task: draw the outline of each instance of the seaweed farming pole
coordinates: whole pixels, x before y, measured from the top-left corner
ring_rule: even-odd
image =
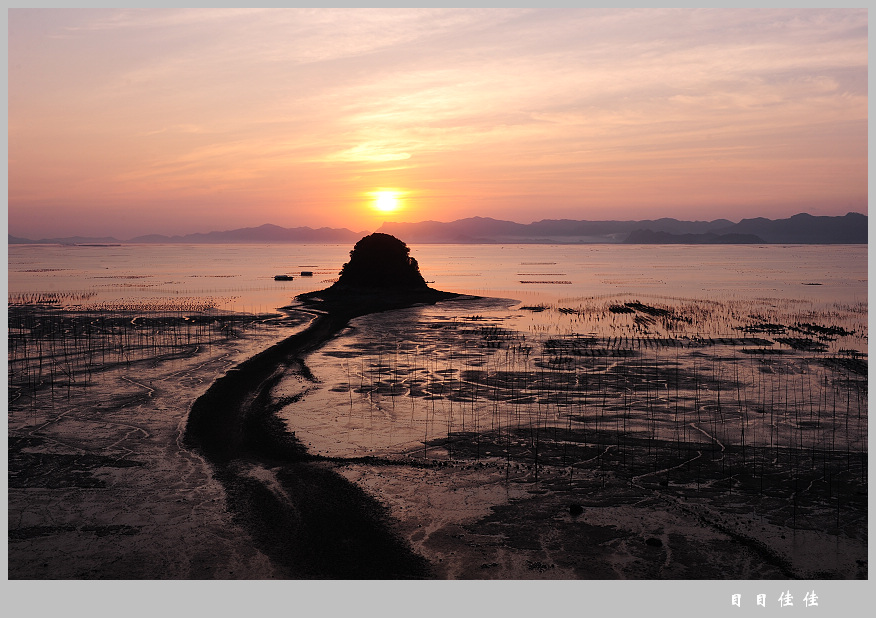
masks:
[[[452,460],[452,436],[453,414],[453,400],[455,397],[453,390],[454,381],[453,354],[453,343],[451,342],[449,346],[449,361],[448,370],[444,372],[444,383],[442,386],[442,391],[447,394],[446,397],[449,401],[449,409],[447,419],[447,440],[448,460]],[[446,384],[449,377],[449,386]]]
[[[741,385],[739,375],[738,359],[734,345],[734,355],[733,362],[735,376],[734,374],[737,398],[737,407],[740,412],[740,436],[742,465],[744,469],[746,461],[746,452],[745,431],[747,423],[747,407],[744,406],[741,393]]]

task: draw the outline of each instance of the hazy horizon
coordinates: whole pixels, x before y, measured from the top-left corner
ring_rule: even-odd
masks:
[[[9,9],[8,233],[23,237],[180,235],[264,224],[375,230],[385,221],[453,221],[472,215],[520,222],[550,219],[598,220],[786,218],[798,213],[836,216],[868,209],[868,15],[865,9]]]
[[[597,219],[546,218],[527,221],[514,221],[497,217],[486,217],[479,215],[471,215],[448,221],[440,221],[435,219],[416,221],[401,221],[385,220],[375,227],[366,229],[355,229],[345,226],[338,227],[317,224],[313,225],[290,225],[284,226],[271,222],[243,224],[234,228],[205,228],[183,233],[171,233],[155,231],[119,236],[111,234],[95,234],[85,230],[80,230],[59,236],[38,233],[31,236],[16,234],[10,230],[9,235],[18,238],[37,240],[56,238],[89,237],[110,237],[120,240],[128,240],[140,237],[151,236],[165,236],[169,237],[184,236],[191,234],[207,234],[215,232],[226,232],[244,229],[255,229],[267,226],[274,226],[286,229],[309,228],[313,230],[325,229],[346,230],[356,233],[373,233],[388,225],[414,225],[426,223],[437,223],[446,224],[468,219],[490,219],[526,225],[547,221],[567,220],[600,222],[601,221],[638,221],[647,219]],[[728,217],[717,216],[706,219],[677,219],[677,217],[657,216],[650,217],[646,220],[675,219],[680,221],[701,222],[707,222],[719,220],[727,220],[735,224],[747,218],[758,218],[757,214],[753,217],[749,217],[732,219]],[[852,211],[837,215],[812,215],[812,213],[795,213],[786,218],[799,214],[809,214],[813,216],[843,216],[847,214],[857,214],[868,216],[867,212],[859,212]]]

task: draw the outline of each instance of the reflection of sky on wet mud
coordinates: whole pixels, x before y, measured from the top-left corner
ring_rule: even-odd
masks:
[[[796,442],[800,447],[820,448],[838,441],[858,451],[866,447],[866,365],[851,350],[866,349],[864,315],[853,313],[840,321],[851,334],[827,336],[790,310],[754,319],[734,304],[664,303],[656,306],[619,300],[580,303],[575,310],[525,308],[485,302],[455,303],[368,316],[354,321],[353,328],[308,359],[324,388],[307,396],[314,404],[313,431],[326,434],[316,450],[333,454],[411,454],[447,457],[446,447],[434,442],[435,453],[429,454],[431,441],[457,433],[516,430],[536,426],[593,426],[594,430],[622,428],[628,435],[676,442],[740,444],[745,431],[747,447]],[[293,424],[301,429],[303,411],[296,407]],[[783,319],[768,328],[766,319]],[[329,431],[321,429],[330,418]]]
[[[610,474],[631,484],[683,492],[713,490],[718,498],[731,494],[754,509],[771,495],[770,516],[783,525],[826,526],[833,516],[831,496],[844,495],[844,509],[863,495],[859,508],[866,509],[866,495],[855,489],[867,472],[866,309],[818,316],[807,303],[717,302],[659,299],[643,302],[618,295],[562,307],[478,301],[451,303],[367,316],[306,360],[320,384],[307,386],[306,405],[290,405],[279,414],[315,454],[340,458],[366,456],[413,462],[488,462],[542,469],[548,474]],[[279,396],[303,387],[294,376],[278,387]]]

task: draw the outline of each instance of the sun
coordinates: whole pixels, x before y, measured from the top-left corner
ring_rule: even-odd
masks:
[[[373,192],[374,199],[372,203],[372,208],[381,213],[391,213],[396,211],[401,207],[400,192],[391,190],[381,190]]]

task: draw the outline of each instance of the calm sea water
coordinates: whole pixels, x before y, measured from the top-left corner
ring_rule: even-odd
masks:
[[[709,300],[775,300],[810,304],[814,310],[829,310],[836,305],[859,305],[867,302],[867,246],[802,245],[724,246],[562,245],[413,245],[411,253],[418,261],[424,277],[437,289],[487,296],[513,298],[526,304],[568,303],[583,299],[628,295]],[[8,254],[9,300],[52,295],[67,304],[89,306],[106,302],[139,305],[178,303],[183,306],[192,299],[204,300],[218,309],[240,311],[269,311],[288,304],[297,294],[326,287],[336,278],[352,247],[345,245],[130,245],[96,247],[36,245],[9,245]],[[272,278],[278,274],[294,275],[293,281],[279,282]],[[301,271],[313,271],[313,277],[300,277]]]

